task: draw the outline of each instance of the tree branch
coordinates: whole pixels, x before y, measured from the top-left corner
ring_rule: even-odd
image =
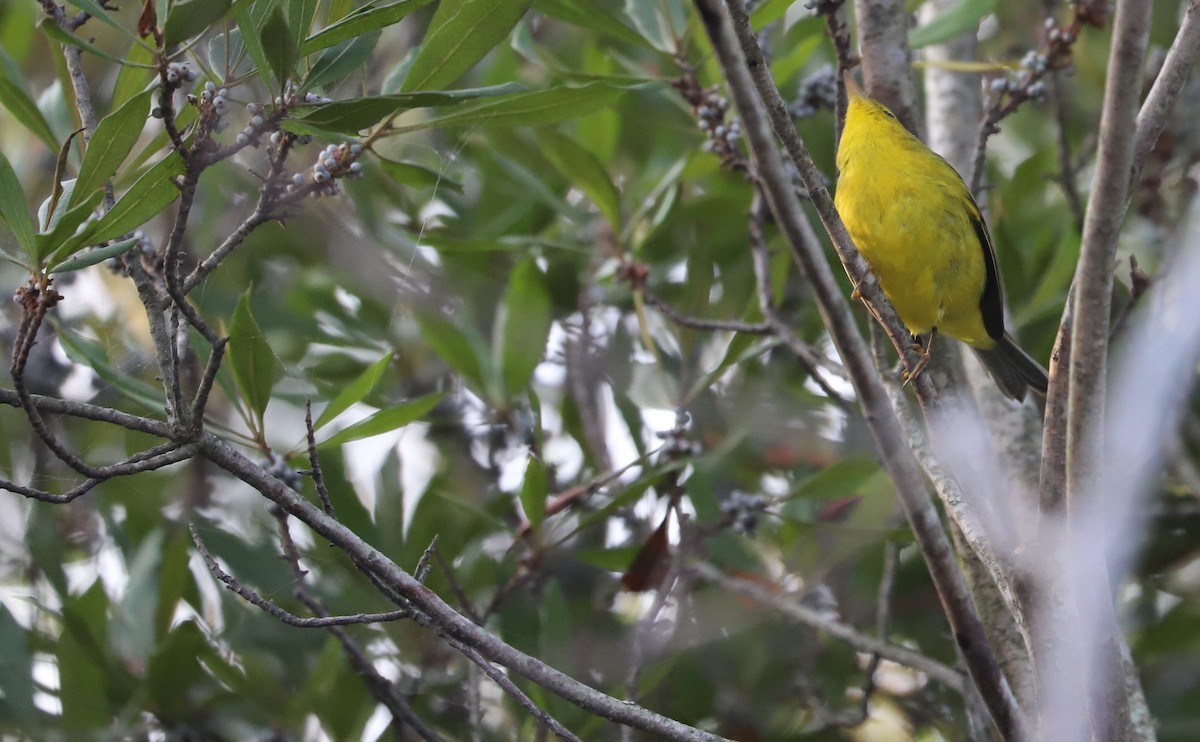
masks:
[[[1189,75],[1193,72],[1200,57],[1200,0],[1189,0],[1182,23],[1168,52],[1161,69],[1137,116],[1133,148],[1132,168],[1130,189],[1139,181],[1142,169],[1172,113]]]
[[[888,642],[884,637],[871,637],[860,632],[853,627],[788,597],[786,593],[778,594],[757,583],[729,575],[705,561],[691,560],[686,567],[691,572],[733,594],[745,596],[784,615],[790,619],[841,640],[858,651],[878,656],[921,672],[960,694],[964,692],[965,678],[960,672],[911,649]]]
[[[410,602],[414,610],[413,621],[475,649],[481,656],[504,666],[589,712],[673,740],[712,742],[723,738],[662,716],[639,706],[609,696],[578,681],[505,643],[455,611],[438,596],[347,528],[212,434],[205,433],[199,438],[202,454],[216,465],[248,484],[324,537],[377,579],[387,594]]]

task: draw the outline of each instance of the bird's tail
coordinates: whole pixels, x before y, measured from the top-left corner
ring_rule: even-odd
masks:
[[[996,382],[1003,393],[1010,398],[1020,402],[1024,400],[1027,389],[1032,389],[1037,396],[1044,398],[1047,392],[1048,378],[1046,370],[1036,361],[1020,348],[1009,334],[1005,333],[993,348],[987,350],[974,348],[978,358]]]

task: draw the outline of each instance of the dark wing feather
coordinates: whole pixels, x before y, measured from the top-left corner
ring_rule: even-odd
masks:
[[[990,337],[995,340],[1000,340],[1004,335],[1003,297],[994,249],[986,226],[976,205],[972,200],[969,216],[984,254],[984,263],[986,272],[984,289],[980,299],[980,309],[985,329]]]

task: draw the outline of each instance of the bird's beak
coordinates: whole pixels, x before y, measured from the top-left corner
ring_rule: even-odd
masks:
[[[863,91],[857,83],[852,73],[848,70],[845,70],[843,76],[844,83],[847,91],[848,97],[852,98],[857,97],[866,97]]]

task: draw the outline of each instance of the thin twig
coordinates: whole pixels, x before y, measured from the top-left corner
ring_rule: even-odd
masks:
[[[1133,147],[1133,168],[1131,174],[1131,183],[1138,182],[1143,167],[1175,108],[1186,81],[1193,72],[1200,57],[1200,0],[1189,0],[1183,20],[1156,79],[1137,116],[1135,140]]]
[[[888,540],[884,546],[884,556],[882,574],[877,594],[876,611],[876,635],[879,640],[886,643],[890,634],[892,598],[898,562],[899,547],[895,542]],[[862,704],[861,709],[862,717],[864,721],[870,716],[870,699],[876,687],[875,675],[883,658],[879,652],[872,652],[865,672],[866,678],[862,692]]]
[[[324,511],[331,517],[337,518],[328,489],[325,483],[317,452],[317,447],[312,416],[311,400],[306,400],[305,412],[306,434],[310,468],[309,473],[320,498]]]
[[[687,316],[670,306],[648,287],[643,287],[642,291],[647,303],[656,308],[676,324],[693,329],[712,331],[723,331],[755,335],[768,335],[772,333],[772,329],[768,322],[749,323],[732,320],[719,320]]]
[[[845,642],[858,651],[879,656],[923,673],[955,692],[962,693],[966,680],[962,674],[950,667],[911,649],[864,634],[851,626],[822,612],[809,607],[784,593],[775,593],[759,583],[731,576],[705,561],[691,560],[686,567],[703,579],[716,585],[729,592],[747,597],[784,615],[791,619]]]
[[[353,624],[370,624],[394,621],[413,617],[410,610],[399,610],[381,613],[363,613],[351,615],[305,618],[296,615],[263,598],[254,591],[223,570],[208,550],[193,522],[189,527],[193,541],[211,573],[228,589],[285,624],[300,628],[320,628]]]
[[[566,742],[581,742],[580,738],[571,732],[546,711],[540,707],[506,675],[470,646],[454,638],[448,638],[449,643],[457,649],[532,715],[544,727]]]
[[[441,737],[420,719],[395,683],[382,676],[359,645],[342,626],[327,626],[328,630],[342,645],[352,667],[363,680],[371,694],[391,712],[398,729],[402,725],[407,725],[420,737],[428,742],[440,742]],[[318,617],[329,616],[329,611],[321,600],[309,590],[305,582],[306,572],[300,565],[300,555],[288,528],[287,515],[277,508],[276,515],[284,559],[291,571],[296,596]]]

